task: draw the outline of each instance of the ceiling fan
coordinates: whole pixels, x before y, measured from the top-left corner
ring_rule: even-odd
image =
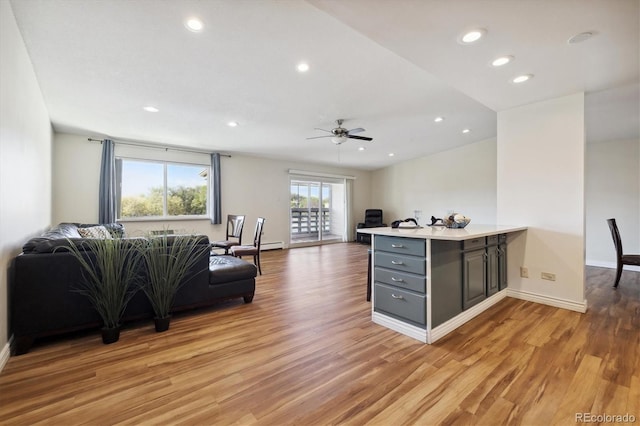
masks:
[[[349,130],[342,127],[344,119],[337,119],[335,123],[339,126],[331,130],[328,130],[317,128],[314,130],[320,130],[331,134],[327,135],[306,138],[309,139],[325,138],[330,137],[334,144],[339,145],[345,142],[349,139],[354,139],[368,141],[372,141],[372,138],[363,136],[356,136],[352,133],[358,133],[366,130],[363,128],[356,128]]]

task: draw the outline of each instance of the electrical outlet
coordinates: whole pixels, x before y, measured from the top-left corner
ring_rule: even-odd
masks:
[[[551,273],[543,272],[541,272],[541,278],[545,280],[554,281],[556,280],[556,275]]]
[[[523,278],[529,278],[528,272],[528,268],[524,267],[520,267],[520,276]]]

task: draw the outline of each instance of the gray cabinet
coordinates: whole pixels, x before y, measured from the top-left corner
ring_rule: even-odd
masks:
[[[426,248],[424,239],[415,239],[399,237],[375,236],[374,255],[374,311],[387,315],[422,328],[426,328]]]
[[[467,309],[486,299],[487,277],[487,259],[486,248],[482,248],[463,252],[462,257],[462,277],[463,309]]]
[[[460,253],[460,243],[455,241],[437,240],[431,240],[431,247],[431,327],[434,328],[453,318],[462,312],[461,258]]]
[[[461,241],[441,240],[431,239],[430,258],[427,260],[425,239],[376,235],[374,245],[374,290],[373,311],[421,328],[426,329],[428,315],[431,316],[431,328],[435,328],[481,302],[506,287],[506,234],[473,238]],[[430,274],[430,306],[431,312],[427,312],[427,270]]]
[[[506,234],[501,234],[462,242],[462,263],[463,309],[468,309],[490,296],[507,287],[506,268]]]
[[[506,234],[501,234],[487,237],[487,296],[492,295],[501,290],[507,287],[507,279]]]

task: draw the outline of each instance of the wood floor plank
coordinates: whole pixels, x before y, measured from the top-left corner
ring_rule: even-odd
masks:
[[[129,324],[122,331],[119,343],[102,345],[98,330],[37,341],[30,353],[10,358],[0,376],[0,425],[48,424],[143,425],[423,425],[574,424],[576,411],[615,415],[629,413],[640,419],[640,273],[625,271],[618,289],[612,289],[613,269],[586,268],[588,311],[582,314],[516,299],[505,299],[434,344],[426,345],[371,322],[371,305],[366,300],[367,245],[346,243],[262,253],[263,275],[257,278],[257,293],[251,305],[235,300],[205,309],[174,315],[169,331],[156,334],[151,321]]]

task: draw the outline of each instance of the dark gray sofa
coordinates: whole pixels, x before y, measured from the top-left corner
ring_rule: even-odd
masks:
[[[14,337],[13,353],[17,355],[27,352],[36,338],[92,328],[101,327],[102,321],[86,297],[73,291],[81,280],[82,270],[78,260],[68,251],[60,248],[81,238],[77,228],[96,226],[73,223],[62,223],[43,234],[28,241],[23,247],[23,252],[13,260],[9,275],[10,327]],[[200,258],[189,272],[175,298],[174,311],[182,311],[211,305],[225,299],[242,297],[246,303],[251,303],[255,293],[256,266],[250,263],[230,256],[209,256],[209,250],[204,250]],[[124,314],[123,322],[153,317],[153,310],[144,293],[138,290],[129,303]],[[103,224],[113,236],[124,236],[124,227],[120,224]],[[209,245],[208,236],[193,236],[199,239],[199,243]],[[87,251],[86,256],[94,255]]]

